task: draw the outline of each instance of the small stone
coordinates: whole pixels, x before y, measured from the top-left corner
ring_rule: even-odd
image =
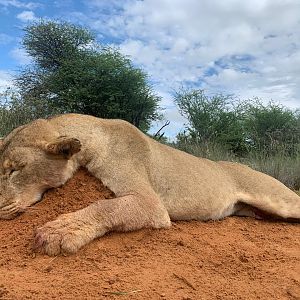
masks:
[[[45,272],[51,272],[53,269],[53,267],[51,266],[49,266],[45,268]]]
[[[179,241],[178,240],[177,245],[181,246],[185,246],[184,242],[183,241]]]

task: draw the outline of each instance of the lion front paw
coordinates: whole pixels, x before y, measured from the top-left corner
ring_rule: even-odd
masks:
[[[45,225],[37,229],[36,232],[34,244],[34,249],[35,251],[47,254],[53,256],[60,254],[69,254],[77,252],[80,248],[95,238],[96,234],[94,229],[92,225],[77,218],[73,216],[75,214],[68,214],[60,216],[57,220],[46,223]]]

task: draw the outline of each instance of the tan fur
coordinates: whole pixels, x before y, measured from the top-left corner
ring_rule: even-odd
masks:
[[[44,191],[51,187],[56,187],[64,184],[80,166],[86,167],[93,175],[100,179],[116,194],[117,198],[98,202],[78,211],[60,216],[57,220],[49,222],[37,230],[35,244],[35,248],[52,256],[61,253],[73,253],[92,240],[110,231],[129,231],[147,227],[156,228],[168,228],[171,224],[170,220],[199,220],[220,219],[233,214],[240,215],[257,216],[253,207],[268,214],[286,219],[291,218],[300,220],[300,197],[273,178],[240,164],[227,162],[216,162],[195,157],[156,142],[125,121],[117,120],[105,120],[83,115],[69,114],[46,120],[38,120],[16,129],[6,137],[0,146],[0,192],[0,218],[12,218],[40,199]]]

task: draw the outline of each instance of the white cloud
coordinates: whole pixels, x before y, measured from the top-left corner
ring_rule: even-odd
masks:
[[[25,2],[17,0],[0,0],[0,6],[7,8],[11,6],[13,7],[20,8],[30,9],[34,9],[42,5],[38,4],[40,3],[34,2]]]
[[[4,70],[0,70],[0,92],[4,91],[6,88],[12,85],[12,75],[8,72]]]
[[[194,78],[194,82],[199,79],[199,74],[192,76],[197,66],[203,69],[211,65],[211,63],[225,56],[244,54],[248,54],[261,59],[264,63],[271,63],[267,61],[269,55],[283,57],[296,50],[292,48],[300,46],[297,38],[300,31],[300,14],[298,14],[300,7],[300,1],[275,1],[267,0],[248,3],[235,0],[221,2],[214,0],[190,0],[185,2],[177,0],[146,0],[126,2],[121,13],[110,18],[110,22],[102,30],[112,33],[125,39],[120,46],[123,52],[131,55],[140,63],[153,69],[153,64],[159,75],[161,71],[157,66],[162,65],[167,73],[170,68],[176,75],[180,74],[179,80],[186,81]],[[181,68],[189,71],[181,73]],[[165,78],[166,82],[170,82],[170,78]],[[92,1],[98,3],[103,1]],[[282,22],[278,22],[279,17]]]
[[[24,11],[20,13],[17,16],[17,18],[23,22],[28,22],[33,21],[37,19],[33,11]]]
[[[19,48],[15,48],[10,51],[10,55],[18,64],[23,65],[29,64],[31,61],[30,57],[29,57],[24,49]]]
[[[4,33],[0,33],[0,45],[5,45],[10,43],[15,40],[14,39],[12,36],[11,36]]]

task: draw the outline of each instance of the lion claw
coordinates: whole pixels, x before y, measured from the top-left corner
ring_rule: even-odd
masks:
[[[87,228],[77,220],[71,217],[62,216],[56,220],[47,223],[43,226],[37,229],[36,231],[33,248],[33,251],[52,256],[55,256],[61,254],[71,254],[76,252],[84,245],[89,242],[93,238],[90,233],[89,228]]]

